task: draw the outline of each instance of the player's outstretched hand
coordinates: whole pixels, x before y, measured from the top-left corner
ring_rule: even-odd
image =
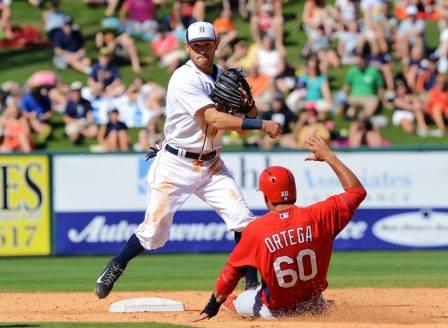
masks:
[[[263,120],[262,130],[272,138],[277,138],[280,134],[282,130],[282,129],[281,125],[277,122],[270,120]]]
[[[304,145],[306,149],[313,153],[313,156],[310,156],[305,159],[307,161],[311,160],[312,161],[326,161],[330,159],[334,154],[323,139],[320,136],[316,135],[312,135],[314,136],[307,137],[304,142]]]
[[[218,298],[221,300],[218,302],[214,292],[212,294],[209,301],[198,317],[192,320],[192,322],[203,321],[201,320],[209,319],[217,315],[221,306],[224,302],[226,298],[218,294]]]
[[[208,314],[204,313],[201,313],[200,315],[190,321],[193,322],[197,322],[202,321],[206,319],[209,319],[210,318]]]

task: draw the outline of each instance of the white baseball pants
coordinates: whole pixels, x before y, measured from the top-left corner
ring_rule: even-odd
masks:
[[[194,194],[207,203],[223,218],[229,230],[242,231],[247,224],[255,218],[249,209],[236,182],[222,160],[218,155],[214,160],[201,162],[177,156],[170,153],[163,149],[157,155],[149,170],[147,179],[148,187],[147,207],[144,220],[137,229],[136,234],[145,249],[156,249],[162,247],[169,238],[170,228],[172,224],[174,213],[178,210],[191,194]]]
[[[243,317],[261,317],[265,319],[272,320],[276,319],[267,306],[262,303],[259,296],[261,289],[261,285],[255,290],[247,290],[239,294],[233,302],[237,313]]]

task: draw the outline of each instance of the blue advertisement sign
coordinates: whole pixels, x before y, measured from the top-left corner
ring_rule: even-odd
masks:
[[[336,238],[334,245],[335,250],[381,250],[404,249],[448,249],[448,209],[419,209],[359,209],[346,227]],[[80,212],[75,213],[56,213],[55,246],[55,252],[59,255],[102,254],[114,254],[119,252],[129,237],[134,232],[144,216],[143,212]],[[225,224],[214,211],[205,211],[180,211],[176,213],[170,233],[170,239],[164,247],[153,252],[158,253],[188,253],[211,252],[230,252],[234,246],[233,233],[227,231]],[[255,211],[256,216],[266,211]]]
[[[120,251],[130,236],[137,228],[144,218],[144,212],[89,212],[85,213],[56,213],[56,225],[55,252],[59,255],[105,254],[113,254]],[[204,211],[178,211],[174,217],[174,222],[170,231],[170,239],[163,247],[152,252],[156,253],[189,253],[212,252],[230,252],[235,246],[233,232],[228,232],[225,222],[213,211]],[[255,211],[255,215],[260,215],[264,211]]]
[[[334,245],[335,250],[373,250],[416,249],[448,249],[448,209],[411,209],[361,209],[357,211],[355,216],[341,233],[336,238]]]

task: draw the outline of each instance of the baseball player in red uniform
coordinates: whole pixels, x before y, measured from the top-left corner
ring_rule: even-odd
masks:
[[[241,316],[271,319],[279,315],[299,313],[305,308],[309,310],[313,304],[323,304],[322,292],[327,288],[328,284],[326,279],[332,252],[333,241],[336,236],[347,224],[366,196],[366,191],[353,172],[343,164],[320,137],[312,136],[307,139],[305,143],[307,149],[314,154],[306,160],[321,161],[328,163],[339,179],[345,191],[307,207],[300,207],[293,205],[296,201],[296,189],[294,177],[288,169],[278,166],[269,167],[262,172],[259,178],[259,189],[264,195],[266,205],[270,211],[248,225],[242,235],[241,241],[232,252],[226,264],[219,275],[215,289],[208,304],[195,321],[213,317],[235,288],[242,275],[242,268],[248,265],[256,267],[261,274],[262,284],[258,289],[244,291],[237,297],[230,297],[225,306],[234,308]]]

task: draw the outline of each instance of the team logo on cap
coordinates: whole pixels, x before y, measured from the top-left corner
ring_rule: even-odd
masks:
[[[199,31],[200,33],[204,33],[205,31],[205,27],[203,26],[199,26]]]

